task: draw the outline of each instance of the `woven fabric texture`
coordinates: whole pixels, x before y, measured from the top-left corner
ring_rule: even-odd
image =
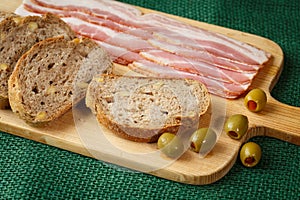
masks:
[[[167,180],[122,168],[66,151],[8,134],[0,132],[0,199],[296,199],[300,199],[300,147],[289,143],[266,137],[258,137],[251,139],[261,145],[263,153],[262,161],[254,168],[249,169],[244,167],[238,160],[227,175],[213,184],[201,186],[188,185]],[[222,0],[121,0],[123,2],[193,19],[255,34],[271,39],[282,47],[285,55],[284,69],[278,82],[272,92],[273,96],[281,102],[300,107],[300,22],[300,5],[298,0],[272,0],[264,1],[254,0],[250,1]]]

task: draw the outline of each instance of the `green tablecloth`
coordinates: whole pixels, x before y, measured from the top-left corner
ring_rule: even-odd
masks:
[[[130,171],[89,158],[59,149],[14,136],[6,133],[0,133],[0,199],[126,199],[270,199],[300,199],[300,147],[275,139],[264,137],[253,138],[252,140],[262,145],[263,155],[261,163],[253,169],[244,168],[238,161],[224,178],[210,185],[200,186],[187,185],[166,180],[149,175]],[[254,0],[250,1],[228,0],[121,0],[124,2],[206,22],[259,35],[271,39],[281,46],[285,54],[285,67],[277,84],[272,92],[273,96],[284,103],[300,107],[300,5],[299,0],[272,0],[264,1]]]

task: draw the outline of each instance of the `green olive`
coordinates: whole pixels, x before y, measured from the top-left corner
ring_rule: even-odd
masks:
[[[247,108],[250,111],[254,112],[258,112],[262,110],[265,106],[267,102],[267,98],[266,94],[262,89],[256,88],[257,89],[253,89],[245,96],[244,100],[244,104]]]
[[[241,114],[237,114],[230,116],[227,120],[224,127],[225,131],[227,134],[229,136],[234,139],[239,139],[247,132],[248,128],[248,118],[245,116]]]
[[[162,152],[169,157],[174,158],[179,156],[183,153],[184,149],[184,146],[182,142],[179,137],[174,134],[166,132],[167,133],[163,133],[159,138],[157,143],[159,150],[160,148]]]
[[[240,151],[240,159],[243,165],[247,167],[253,167],[258,164],[261,158],[262,152],[261,154],[261,149],[259,145],[253,142],[248,142],[243,145]]]
[[[206,128],[200,128],[193,133],[190,138],[190,149],[195,152],[199,153],[201,151],[202,153],[206,153],[210,151],[215,144],[217,139],[217,135],[216,134],[212,129]]]

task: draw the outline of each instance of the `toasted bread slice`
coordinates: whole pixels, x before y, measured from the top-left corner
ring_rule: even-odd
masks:
[[[72,30],[69,26],[58,17],[52,14],[47,14],[41,17],[39,16],[29,16],[25,17],[15,16],[9,17],[3,20],[0,24],[1,41],[0,42],[0,98],[5,102],[8,98],[8,88],[7,83],[10,76],[19,58],[35,44],[40,41],[45,40],[43,39],[59,36],[63,36],[67,39],[72,39],[76,37],[75,33]]]
[[[111,69],[112,63],[106,51],[102,49],[99,45],[90,39],[84,38],[81,39],[77,38],[71,41],[61,37],[44,40],[36,44],[26,53],[20,58],[8,82],[9,99],[12,111],[18,114],[19,116],[30,124],[35,124],[37,125],[44,124],[59,117],[69,110],[73,106],[72,102],[77,102],[85,96],[85,92],[89,82],[94,74],[105,72]]]
[[[103,75],[95,76],[89,85],[86,97],[86,104],[96,116],[99,122],[120,136],[127,139],[138,142],[155,142],[163,132],[170,132],[175,133],[184,127],[184,129],[194,128],[195,124],[199,123],[199,117],[207,111],[210,103],[210,96],[205,86],[201,83],[194,80],[182,79],[165,79],[149,77],[135,77],[112,75]]]

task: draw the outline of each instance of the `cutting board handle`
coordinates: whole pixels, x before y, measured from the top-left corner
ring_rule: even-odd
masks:
[[[252,123],[252,127],[249,132],[249,138],[252,137],[262,135],[272,137],[286,141],[293,144],[300,145],[300,107],[296,107],[281,103],[269,94],[268,95],[268,101],[267,105],[264,110],[260,113],[249,113],[250,123]]]

